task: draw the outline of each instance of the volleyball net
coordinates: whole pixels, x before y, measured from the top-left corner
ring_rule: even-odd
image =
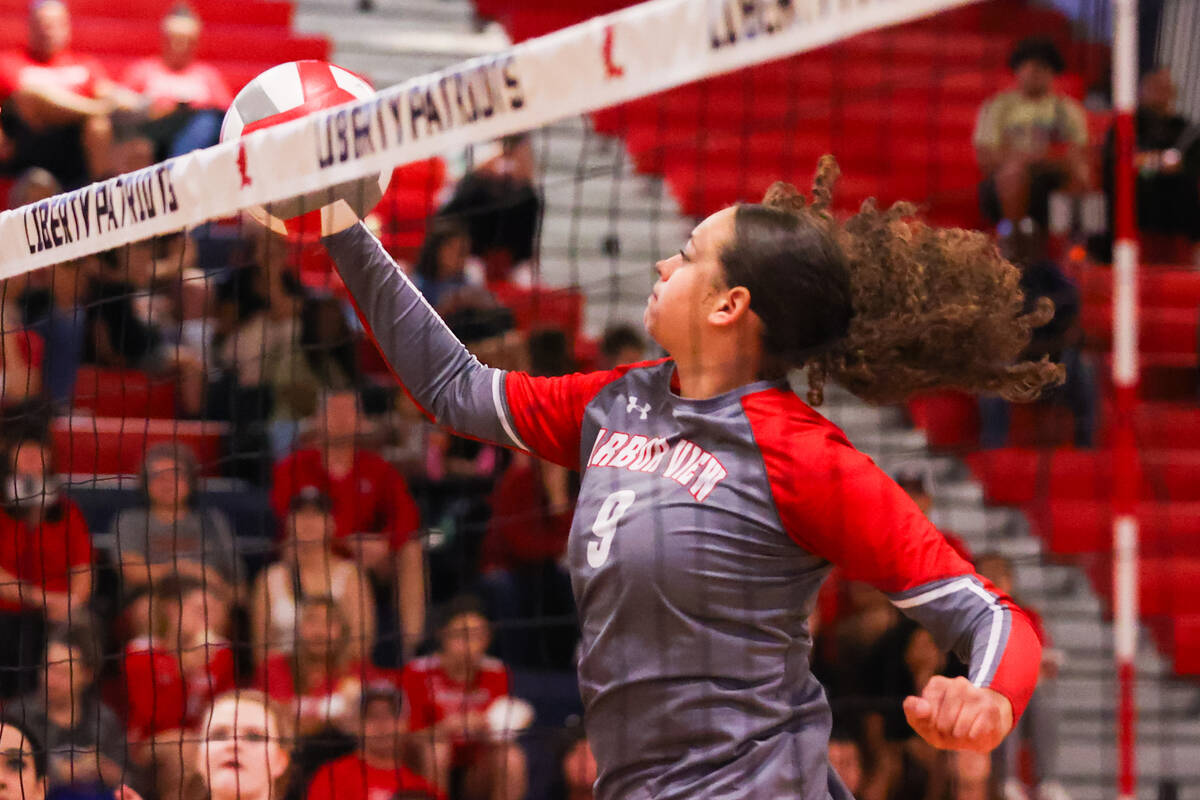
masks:
[[[974,139],[981,103],[1009,84],[1012,47],[1027,34],[1046,34],[1068,58],[1058,89],[1078,99],[1105,92],[1108,46],[1054,10],[1007,0],[798,0],[787,2],[656,0],[587,19],[558,5],[479,0],[479,12],[501,20],[519,44],[223,143],[0,212],[0,329],[6,349],[0,398],[11,531],[42,531],[1,556],[3,620],[17,645],[0,669],[6,696],[45,697],[54,670],[82,658],[124,728],[130,752],[115,759],[148,799],[178,800],[188,793],[198,713],[216,693],[235,686],[261,687],[285,703],[295,763],[290,796],[323,796],[312,775],[371,738],[404,737],[364,700],[390,700],[389,713],[431,730],[446,675],[422,655],[487,649],[508,667],[485,661],[486,701],[460,693],[455,747],[487,727],[491,744],[521,742],[524,761],[499,770],[538,798],[563,789],[576,735],[563,730],[581,712],[573,670],[579,635],[569,581],[561,564],[577,475],[432,426],[397,385],[319,241],[320,222],[310,214],[275,232],[262,219],[290,214],[299,195],[371,206],[365,222],[482,362],[551,376],[655,355],[640,328],[654,262],[683,246],[697,220],[730,203],[756,200],[778,178],[807,188],[819,156],[832,152],[842,168],[835,208],[912,199],[934,224],[984,228]],[[1036,537],[1074,549],[1098,588],[1108,565],[1103,456],[1061,455],[1073,445],[1104,444],[1108,433],[1071,394],[1039,410],[986,408],[959,394],[918,397],[906,408],[869,408],[831,386],[824,411],[922,502],[964,549],[1018,575],[1017,588],[1035,601],[1069,594],[1078,616],[1054,622],[1078,668],[1043,710],[1082,727],[1047,774],[1098,796],[1110,786],[1108,704],[1070,706],[1080,695],[1112,695],[1111,648],[1073,572],[1043,563]],[[901,652],[857,635],[850,620],[871,618],[881,598],[837,583],[821,600],[818,656],[845,739],[865,742],[864,718],[895,720],[897,704],[859,668],[879,656],[897,673],[907,669]],[[1058,196],[1045,209],[1051,248],[1083,299],[1078,323],[1093,339],[1072,368],[1096,375],[1109,344],[1108,271],[1085,263],[1084,248],[1103,248],[1104,207]],[[473,776],[443,774],[447,753],[413,746],[411,764],[432,780],[469,793]],[[1106,114],[1084,118],[1095,185],[1101,185]],[[1066,513],[1041,479],[1049,472],[1077,477]],[[253,102],[283,116],[304,98],[286,87]],[[1001,431],[1018,447],[978,453],[979,437]],[[491,702],[503,694],[527,699],[537,716],[531,726],[524,707]],[[862,768],[872,770],[877,756],[861,746]],[[1089,399],[1103,407],[1103,379]]]

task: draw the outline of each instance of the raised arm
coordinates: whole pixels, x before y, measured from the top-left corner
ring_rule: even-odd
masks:
[[[459,341],[372,234],[361,223],[323,240],[356,304],[391,367],[416,402],[439,422],[465,435],[523,449],[528,449],[514,430],[504,391],[504,371],[483,366]]]
[[[629,367],[603,372],[544,378],[486,367],[468,352],[380,244],[361,223],[323,240],[356,304],[390,366],[415,401],[438,422],[464,435],[535,453],[545,459],[571,468],[578,468],[582,419],[586,405],[604,385],[619,378]]]

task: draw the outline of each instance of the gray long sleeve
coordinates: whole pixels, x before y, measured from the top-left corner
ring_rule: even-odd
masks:
[[[527,449],[516,432],[505,394],[505,371],[486,367],[467,351],[378,241],[361,223],[323,240],[342,277],[393,371],[416,402],[440,423],[460,433],[499,444]]]

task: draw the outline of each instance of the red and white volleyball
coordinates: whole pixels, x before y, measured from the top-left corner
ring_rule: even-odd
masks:
[[[227,141],[252,132],[296,119],[310,113],[374,95],[374,89],[365,79],[343,68],[318,60],[303,60],[278,65],[263,72],[241,89],[225,115],[221,131],[221,141]],[[370,212],[381,199],[390,178],[390,171],[379,175],[350,181],[270,204],[270,213],[260,206],[248,209],[255,219],[281,233],[327,233],[342,229]]]

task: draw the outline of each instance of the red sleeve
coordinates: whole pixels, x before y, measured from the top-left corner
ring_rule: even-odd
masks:
[[[380,458],[382,484],[387,495],[383,498],[386,511],[385,531],[389,534],[390,549],[397,551],[413,538],[414,533],[420,528],[420,511],[402,475],[391,465]]]
[[[265,663],[260,667],[255,682],[256,687],[263,691],[272,699],[279,702],[286,702],[296,699],[296,694],[289,656],[277,653],[268,657]]]
[[[89,75],[89,79],[86,87],[86,91],[89,96],[96,97],[99,83],[111,80],[108,72],[99,60],[91,57],[80,58],[80,63],[87,68]]]
[[[36,368],[41,368],[44,360],[44,342],[41,336],[35,332],[27,330],[22,330],[15,332],[19,337],[19,345],[22,356],[29,367]]]
[[[215,109],[226,110],[232,103],[233,96],[224,78],[218,70],[214,67],[206,65],[206,78],[209,88],[209,100]]]
[[[6,100],[18,89],[18,76],[19,66],[12,53],[2,53],[0,57],[0,103]]]
[[[125,688],[127,703],[126,726],[133,738],[146,738],[158,732],[183,726],[186,722],[186,707],[185,690],[177,658],[158,648],[147,645],[139,647],[131,645],[125,652],[124,663]]]
[[[422,730],[435,724],[438,720],[435,706],[429,690],[428,679],[424,671],[417,669],[416,665],[410,664],[404,668],[401,677],[401,687],[409,706],[410,714],[410,728],[414,731]]]
[[[556,377],[534,377],[522,372],[509,372],[506,377],[505,392],[509,410],[518,436],[531,452],[544,459],[571,469],[579,469],[581,428],[585,408],[604,387],[620,378],[631,369],[660,363],[664,360],[623,366],[613,370]]]
[[[311,779],[306,794],[306,800],[332,800],[337,795],[349,798],[356,797],[347,790],[346,781],[347,775],[339,775],[341,765],[344,759],[339,759],[325,764],[318,769]]]
[[[946,541],[905,492],[866,456],[853,448],[842,432],[789,392],[774,390],[747,395],[742,402],[764,461],[773,497],[784,529],[804,549],[842,568],[847,579],[867,582],[888,594],[895,605],[930,631],[943,649],[953,648],[970,659],[974,681],[1004,694],[1012,702],[1015,720],[1023,710],[1037,683],[1041,644],[1026,614],[973,569]]]
[[[91,539],[85,519],[76,505],[72,501],[67,501],[68,522],[66,532],[68,566],[75,567],[92,564],[94,556]]]

